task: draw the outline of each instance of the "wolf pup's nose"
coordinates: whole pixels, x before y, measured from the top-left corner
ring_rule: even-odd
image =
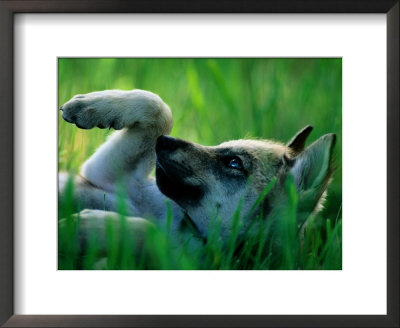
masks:
[[[156,147],[156,151],[157,153],[160,151],[165,150],[172,151],[186,146],[190,143],[188,143],[180,139],[175,138],[168,136],[162,135],[157,138]]]

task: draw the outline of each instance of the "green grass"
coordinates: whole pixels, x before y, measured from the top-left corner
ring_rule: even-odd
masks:
[[[299,130],[308,124],[314,125],[314,130],[309,138],[309,143],[326,133],[336,133],[335,159],[336,170],[329,188],[324,210],[315,217],[310,218],[303,234],[299,234],[294,223],[297,198],[293,186],[287,184],[288,204],[277,225],[272,226],[267,223],[253,237],[241,241],[241,251],[237,251],[238,240],[237,231],[233,232],[227,246],[222,245],[218,237],[219,230],[217,218],[206,244],[193,252],[191,242],[178,248],[169,241],[168,226],[150,229],[146,236],[147,241],[139,255],[133,255],[132,245],[129,234],[123,229],[116,230],[110,222],[107,227],[107,248],[105,254],[101,253],[95,235],[89,238],[88,247],[83,254],[78,247],[76,231],[77,221],[71,218],[74,206],[68,196],[60,204],[60,214],[68,224],[59,229],[59,269],[92,269],[96,268],[117,269],[330,269],[342,269],[341,227],[342,175],[341,169],[342,111],[342,59],[117,59],[59,59],[58,100],[60,106],[76,94],[107,89],[145,89],[159,94],[172,110],[175,124],[171,135],[205,145],[215,145],[230,139],[247,138],[261,138],[272,139],[286,142]],[[59,171],[78,172],[81,165],[113,131],[99,129],[81,130],[63,120],[59,115]]]

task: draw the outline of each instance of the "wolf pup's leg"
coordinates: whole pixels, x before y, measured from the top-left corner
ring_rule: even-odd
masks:
[[[129,189],[131,200],[139,204],[151,206],[155,198],[159,197],[160,201],[164,198],[152,180],[147,177],[155,165],[155,147],[157,136],[169,134],[172,128],[172,115],[169,108],[160,97],[153,93],[141,90],[126,91],[112,90],[107,90],[75,96],[61,107],[63,117],[67,122],[72,123],[83,129],[90,129],[94,127],[115,129],[120,131],[115,132],[84,164],[81,171],[81,175],[98,188],[113,193],[116,181],[121,178]],[[146,200],[147,195],[151,195],[150,202]]]

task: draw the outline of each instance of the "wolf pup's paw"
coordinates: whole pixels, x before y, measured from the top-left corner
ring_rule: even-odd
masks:
[[[80,95],[76,95],[59,109],[64,113],[62,115],[65,121],[75,124],[78,127],[84,129],[90,129],[94,127],[105,128],[110,128],[119,130],[125,127],[129,128],[138,125],[145,127],[153,126],[161,129],[163,134],[169,133],[172,127],[172,116],[169,107],[162,101],[160,97],[150,92],[141,90],[126,91],[114,90],[107,90]]]

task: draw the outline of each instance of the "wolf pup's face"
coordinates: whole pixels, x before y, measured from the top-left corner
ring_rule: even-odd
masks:
[[[334,135],[325,135],[304,150],[305,140],[313,128],[309,126],[299,132],[288,145],[264,140],[239,140],[226,142],[214,147],[207,147],[167,136],[160,136],[157,141],[156,148],[157,159],[156,166],[156,179],[159,190],[180,205],[196,226],[200,233],[205,236],[210,226],[210,218],[216,218],[220,220],[222,234],[228,234],[232,227],[232,219],[239,209],[241,218],[251,219],[257,199],[269,184],[275,179],[274,186],[267,196],[257,208],[257,214],[261,207],[265,218],[274,208],[280,206],[285,201],[284,183],[288,174],[292,174],[300,197],[300,203],[298,207],[298,217],[303,220],[316,208],[326,188],[332,172],[331,154],[335,139]]]

